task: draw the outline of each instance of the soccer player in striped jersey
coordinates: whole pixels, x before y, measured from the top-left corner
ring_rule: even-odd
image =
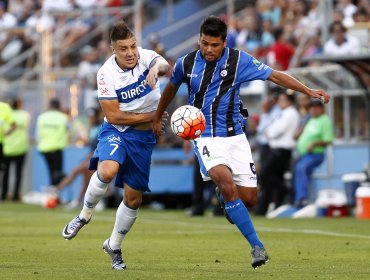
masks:
[[[111,41],[113,54],[98,71],[97,76],[99,102],[105,117],[98,136],[99,142],[90,162],[90,169],[97,170],[91,177],[84,199],[83,211],[66,225],[62,232],[62,236],[68,240],[74,238],[82,227],[90,221],[95,207],[105,194],[109,183],[115,178],[115,185],[120,188],[124,187],[124,198],[117,210],[115,224],[111,236],[103,244],[104,251],[108,253],[112,260],[112,269],[119,270],[126,269],[126,265],[122,258],[121,245],[124,238],[130,230],[136,219],[138,211],[142,201],[142,193],[149,190],[148,184],[152,150],[157,140],[152,129],[152,119],[160,98],[158,76],[166,73],[169,69],[168,62],[154,51],[143,49],[137,46],[136,38],[124,22],[120,21],[114,25],[111,34]],[[168,113],[164,113],[165,118]]]
[[[269,80],[283,87],[304,93],[325,103],[329,102],[329,95],[322,89],[315,90],[307,87],[289,75],[272,69],[245,52],[226,47],[227,26],[219,17],[209,16],[202,23],[200,29],[199,45],[200,49],[177,59],[169,82],[163,92],[155,115],[153,119],[153,130],[159,136],[164,133],[161,123],[161,117],[166,108],[174,97],[180,85],[184,82],[188,88],[188,103],[201,109],[206,119],[206,128],[201,137],[194,140],[194,149],[200,164],[201,172],[205,180],[210,178],[217,186],[221,194],[219,198],[224,207],[226,213],[252,247],[251,255],[252,259],[251,263],[254,268],[265,264],[268,259],[268,255],[253,226],[247,207],[253,206],[257,200],[257,183],[256,172],[248,141],[241,128],[239,107],[240,101],[239,92],[241,83],[256,80]]]

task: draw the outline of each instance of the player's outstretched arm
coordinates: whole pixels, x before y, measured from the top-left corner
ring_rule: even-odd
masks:
[[[150,69],[146,79],[146,84],[148,84],[152,90],[154,88],[159,76],[161,76],[165,74],[169,71],[169,65],[167,61],[162,57],[157,57],[152,63],[150,66]]]
[[[99,101],[103,111],[107,120],[110,124],[123,125],[135,125],[148,122],[152,122],[151,121],[154,115],[155,111],[150,112],[146,113],[140,113],[126,112],[119,110],[119,103],[117,99],[112,100],[101,100]]]
[[[152,120],[153,120],[153,132],[158,136],[160,136],[164,134],[162,123],[162,117],[165,111],[165,110],[172,100],[176,94],[179,88],[170,82],[168,82],[161,96],[159,104],[157,110],[156,110]]]
[[[283,72],[274,70],[273,71],[268,79],[269,80],[283,87],[291,89],[308,95],[314,98],[320,99],[323,103],[328,103],[330,99],[330,97],[326,92],[325,90],[321,89],[312,89],[306,86],[297,80],[293,77]]]

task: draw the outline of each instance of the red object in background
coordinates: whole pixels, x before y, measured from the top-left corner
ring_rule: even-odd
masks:
[[[284,71],[288,69],[290,61],[293,56],[295,51],[294,47],[290,44],[285,42],[275,42],[272,46],[271,44],[270,50],[275,56],[275,60],[276,60],[275,64],[280,66],[280,70]]]
[[[329,206],[327,209],[327,213],[325,214],[329,217],[342,217],[349,216],[349,211],[348,206]]]
[[[53,209],[58,206],[59,202],[58,198],[50,196],[50,197],[47,198],[46,201],[45,207],[49,209]]]
[[[119,7],[124,5],[124,1],[120,0],[112,0],[108,2],[107,6],[110,7]]]
[[[356,217],[362,219],[370,219],[370,197],[356,197]]]

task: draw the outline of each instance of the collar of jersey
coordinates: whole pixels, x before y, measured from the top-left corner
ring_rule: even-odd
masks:
[[[199,58],[203,61],[208,64],[217,63],[222,60],[227,53],[226,49],[228,48],[224,48],[222,54],[220,58],[215,61],[210,62],[204,59],[204,57],[200,50],[198,51],[199,53]]]
[[[117,63],[115,54],[114,56],[113,54],[112,63],[116,69],[119,73],[125,73],[129,71],[131,71],[138,65],[140,57],[140,55],[138,56],[138,60],[135,66],[131,68],[126,68],[122,69]]]

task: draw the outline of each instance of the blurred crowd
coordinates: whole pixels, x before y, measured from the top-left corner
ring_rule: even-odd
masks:
[[[329,9],[325,15],[324,1],[314,0],[258,0],[256,4],[247,7],[229,20],[230,31],[229,38],[230,46],[244,50],[278,70],[286,70],[290,67],[304,66],[309,63],[304,59],[316,54],[337,55],[347,55],[365,53],[369,53],[369,35],[363,38],[355,32],[359,28],[368,31],[370,27],[370,1],[366,0],[362,1],[341,0],[333,1],[333,9],[331,13]],[[328,26],[330,35],[327,39],[323,36]],[[295,61],[291,60],[295,56]]]

